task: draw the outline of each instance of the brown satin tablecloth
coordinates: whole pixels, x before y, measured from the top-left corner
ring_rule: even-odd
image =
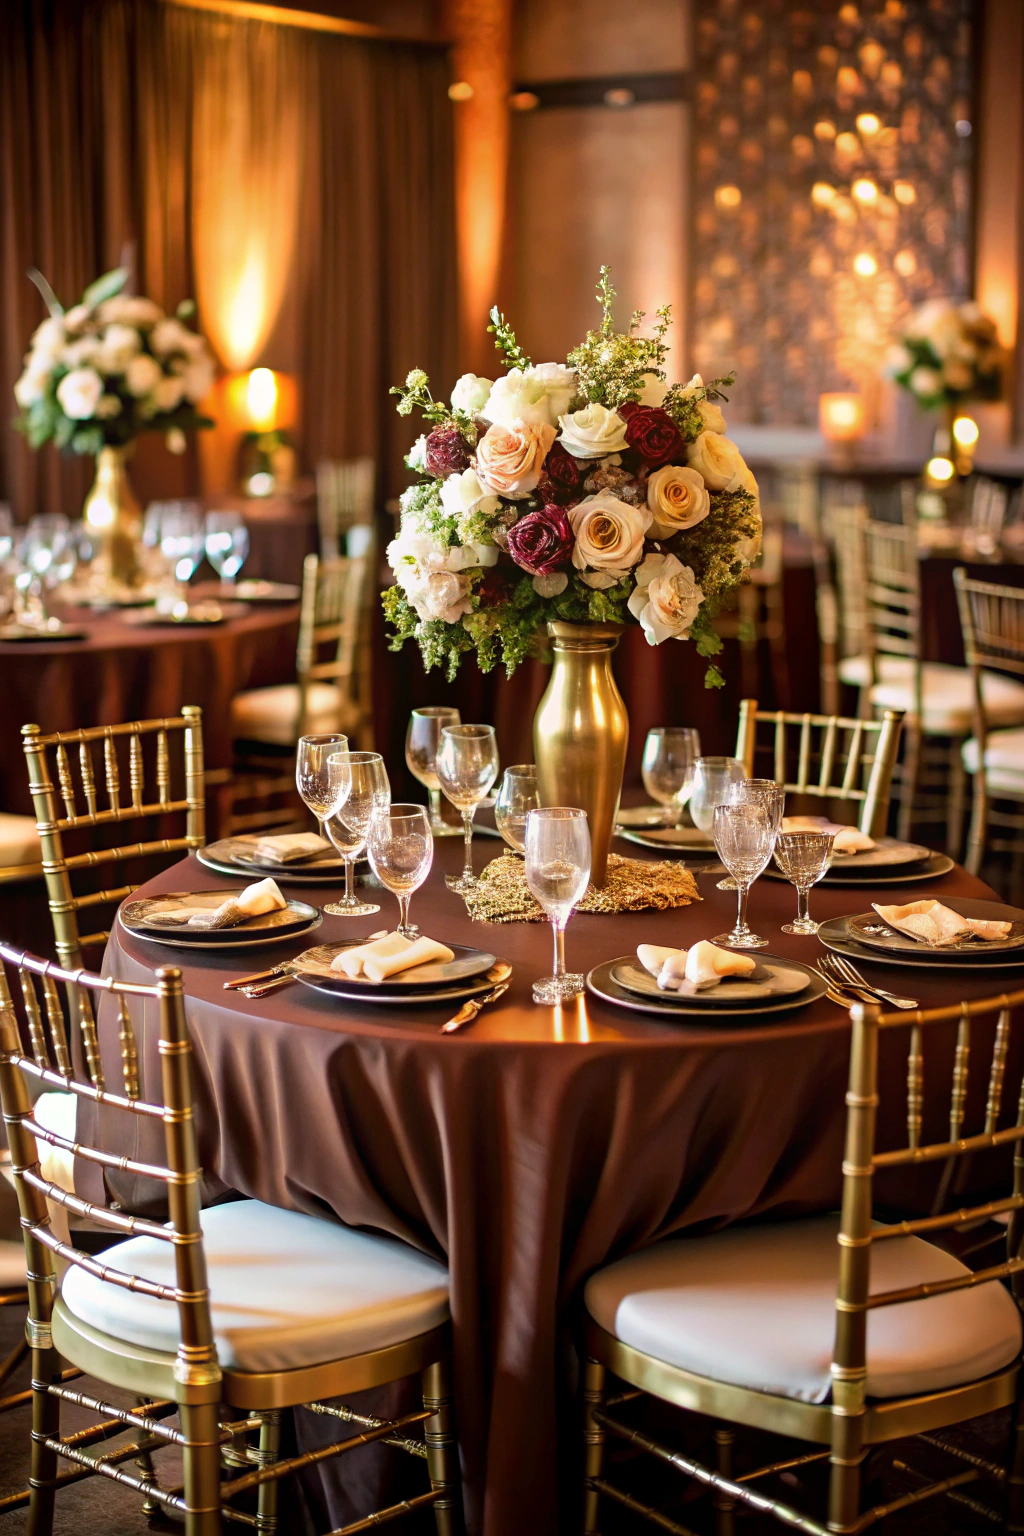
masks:
[[[294,679],[298,603],[252,606],[246,614],[213,627],[134,626],[118,613],[98,615],[87,610],[63,608],[59,612],[69,625],[88,631],[82,640],[22,643],[0,642],[0,718],[5,723],[0,745],[0,809],[28,815],[32,812],[20,735],[21,724],[35,722],[47,733],[177,714],[185,703],[202,706],[206,766],[208,770],[231,765],[230,704],[233,694],[244,687],[276,684]]]
[[[105,965],[119,979],[147,982],[158,964],[182,964],[195,1052],[200,1153],[212,1196],[227,1190],[395,1235],[450,1264],[458,1418],[468,1531],[474,1536],[520,1536],[526,1517],[535,1536],[574,1528],[576,1414],[571,1409],[568,1330],[584,1279],[599,1265],[666,1236],[749,1218],[835,1208],[839,1190],[848,1040],[847,1014],[826,1000],[769,1021],[671,1025],[586,998],[557,1011],[532,1004],[529,983],[550,970],[550,929],[542,924],[474,925],[442,879],[461,859],[461,843],[438,842],[430,881],[413,899],[413,916],[433,937],[492,949],[516,966],[510,992],[463,1034],[440,1036],[446,1009],[393,1010],[344,1004],[296,984],[255,1002],[222,990],[224,978],[260,970],[304,947],[297,943],[200,959],[114,931]],[[731,925],[735,899],[700,877],[702,902],[682,911],[573,917],[567,936],[569,964],[584,971],[643,942],[686,945]],[[779,933],[796,908],[791,886],[763,877],[752,892],[749,918],[777,953],[812,960],[819,942]],[[878,982],[932,1005],[1013,985],[1006,980],[873,967]],[[898,1029],[883,1036],[882,1069],[893,1145],[903,1124],[906,1034]],[[928,1046],[926,1128],[940,1135],[948,1113],[951,1036]],[[865,910],[882,889],[818,887],[811,908],[820,917]],[[368,933],[395,920],[394,898],[381,891],[381,915],[354,921],[327,917],[313,943]],[[146,893],[228,885],[191,858],[145,886]],[[924,888],[942,895],[992,895],[960,869]],[[150,1094],[158,1073],[155,1018],[140,1028],[140,1053]],[[474,847],[478,868],[502,846],[481,836]],[[970,1102],[983,1114],[985,1068],[979,1064]],[[334,1520],[352,1507],[330,1490],[323,1496]],[[325,887],[301,895],[319,903],[334,894]],[[986,1044],[977,1030],[975,1061],[985,1062]],[[324,1480],[347,1476],[344,1462]]]

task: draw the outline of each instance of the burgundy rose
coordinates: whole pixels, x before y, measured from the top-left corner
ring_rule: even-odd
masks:
[[[580,462],[564,448],[560,441],[556,441],[549,450],[545,460],[542,478],[539,489],[544,495],[547,502],[562,504],[579,499],[583,475]]]
[[[556,505],[547,505],[542,509],[528,514],[515,523],[508,533],[508,551],[518,566],[534,575],[549,574],[571,557],[575,538],[566,513]]]
[[[626,434],[629,445],[651,467],[658,467],[674,461],[685,462],[686,454],[684,441],[674,422],[667,412],[660,408],[637,405],[627,416]]]
[[[502,604],[508,597],[508,585],[502,572],[495,566],[486,569],[482,578],[476,588],[476,594],[479,598],[482,607],[493,607]]]
[[[617,413],[623,420],[628,420],[631,415],[641,408],[638,402],[628,400],[614,407]]]
[[[427,436],[425,447],[425,461],[428,471],[437,477],[444,478],[463,471],[469,466],[469,449],[461,432],[454,427],[436,429]]]

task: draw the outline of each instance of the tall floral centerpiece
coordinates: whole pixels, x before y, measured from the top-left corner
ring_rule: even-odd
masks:
[[[170,317],[151,299],[123,294],[129,271],[118,267],[88,286],[78,303],[65,311],[41,273],[30,273],[48,306],[49,315],[36,330],[14,393],[21,413],[16,423],[34,449],[52,440],[62,451],[97,456],[96,481],[85,503],[84,516],[103,536],[102,569],[108,579],[130,583],[136,578],[139,510],[128,484],[124,461],[136,437],[149,430],[163,433],[171,452],[184,452],[186,431],[213,425],[197,408],[214,383],[215,364],[205,339],[183,323],[195,310],[188,300]]]
[[[726,430],[718,400],[732,379],[667,382],[669,307],[660,308],[650,336],[639,333],[645,316],[635,312],[626,331],[616,329],[609,270],[602,268],[597,292],[603,319],[562,362],[534,365],[497,309],[489,327],[507,370],[499,379],[463,375],[447,403],[433,398],[426,373],[415,369],[396,391],[400,415],[421,411],[427,427],[405,462],[419,477],[403,495],[400,531],[387,552],[396,583],[384,593],[385,614],[395,630],[393,649],[415,638],[427,667],[444,666],[450,680],[470,650],[486,672],[502,661],[508,674],[550,639],[556,666],[535,725],[535,752],[544,803],[582,805],[591,819],[595,878],[601,882],[621,785],[627,737],[625,710],[611,674],[611,655],[624,623],[640,623],[649,644],[689,640],[706,663],[706,686],[725,682],[713,659],[723,647],[713,625],[760,549],[761,519],[756,481]]]
[[[896,382],[908,391],[924,411],[941,411],[944,419],[941,438],[937,436],[934,451],[946,456],[953,450],[952,423],[963,407],[971,401],[995,401],[1002,397],[1004,356],[999,344],[995,324],[974,301],[956,302],[946,297],[925,301],[912,313],[903,336],[890,357],[889,371]]]

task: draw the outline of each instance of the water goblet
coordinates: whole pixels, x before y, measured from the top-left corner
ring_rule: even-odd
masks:
[[[777,835],[774,851],[776,865],[789,882],[796,887],[798,902],[797,918],[793,922],[782,926],[782,932],[799,935],[815,935],[819,925],[809,917],[809,889],[824,876],[832,862],[835,832],[800,832],[781,832]]]
[[[729,796],[729,803],[748,803],[763,804],[768,811],[773,823],[774,831],[777,836],[783,818],[785,799],[785,789],[774,780],[747,778],[737,785],[732,786]],[[722,890],[737,890],[736,882],[730,875],[717,882],[716,888]]]
[[[13,515],[10,505],[5,502],[0,502],[0,566],[4,565],[12,556],[14,548],[14,522]]]
[[[515,853],[524,854],[527,817],[529,812],[540,808],[539,788],[535,764],[512,766],[506,769],[495,805],[495,823],[504,840]]]
[[[770,814],[763,805],[752,803],[718,805],[714,814],[713,831],[716,851],[737,882],[738,904],[736,924],[730,932],[716,936],[712,942],[730,948],[753,949],[766,947],[769,941],[752,932],[746,920],[747,901],[751,884],[762,872],[771,858],[775,835]]]
[[[463,829],[445,822],[441,814],[441,788],[436,769],[436,758],[441,742],[441,732],[444,726],[461,724],[460,710],[450,706],[429,706],[412,710],[406,736],[406,762],[410,772],[429,792],[431,830],[434,837],[461,836]]]
[[[233,590],[237,576],[249,552],[249,532],[243,516],[239,511],[214,511],[207,512],[205,522],[205,550],[207,559],[216,572],[223,586]]]
[[[399,904],[398,934],[408,938],[416,938],[420,930],[409,922],[409,905],[412,895],[426,879],[433,859],[433,841],[428,813],[424,806],[400,803],[379,809],[372,818],[367,833],[367,850],[371,866],[380,883],[395,895]]]
[[[525,870],[528,887],[551,920],[554,940],[554,966],[552,976],[534,981],[532,993],[535,1003],[558,1004],[581,993],[584,988],[584,975],[566,972],[564,940],[565,929],[572,912],[588,888],[591,866],[591,843],[586,813],[578,808],[550,807],[530,811],[527,817],[526,834]]]
[[[694,766],[694,774],[689,796],[689,810],[696,826],[707,835],[712,835],[714,824],[714,812],[719,805],[728,803],[732,789],[746,778],[745,766],[736,758],[716,756],[698,758]]]
[[[296,784],[299,795],[318,822],[320,834],[324,836],[326,820],[334,813],[335,792],[330,783],[329,759],[332,754],[347,752],[349,739],[341,733],[322,735],[309,735],[298,738],[296,756]]]
[[[168,563],[180,588],[185,589],[203,555],[203,534],[198,508],[194,502],[165,503],[160,522],[160,548]]]
[[[653,801],[666,808],[665,826],[678,825],[680,812],[689,797],[693,782],[695,764],[700,757],[700,735],[695,729],[683,727],[657,727],[648,732],[642,756],[641,771],[644,787]]]
[[[476,883],[473,871],[472,852],[473,817],[477,806],[487,795],[496,777],[498,769],[498,754],[494,727],[487,725],[459,725],[442,727],[441,743],[436,760],[436,769],[440,785],[446,796],[461,811],[464,828],[464,866],[461,875],[446,877],[446,884],[451,889],[462,892],[472,890]]]
[[[361,751],[351,752],[331,753],[328,759],[328,779],[335,797],[333,811],[324,824],[328,838],[343,858],[345,867],[345,896],[323,907],[324,914],[354,917],[370,915],[380,910],[379,905],[360,899],[355,892],[355,863],[360,852],[365,848],[367,832],[374,815],[390,804],[390,785],[382,757],[379,753]]]

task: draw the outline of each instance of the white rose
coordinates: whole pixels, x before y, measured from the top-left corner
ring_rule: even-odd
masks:
[[[665,539],[702,521],[710,513],[710,497],[701,476],[695,469],[668,465],[653,472],[648,480],[647,502],[654,518],[649,531],[651,539]]]
[[[493,385],[490,379],[470,373],[461,375],[451,393],[451,404],[453,409],[475,416],[482,415]]]
[[[471,466],[462,472],[450,475],[441,485],[440,496],[443,508],[449,517],[462,518],[476,512],[486,516],[492,515],[499,510],[501,504],[498,497],[487,492],[482,485],[475,469]]]
[[[15,399],[20,408],[25,410],[44,396],[49,376],[49,366],[40,367],[35,363],[34,354],[14,386]]]
[[[495,381],[490,390],[481,415],[493,424],[510,428],[518,422],[526,426],[555,425],[546,386],[543,380],[532,376],[532,372],[514,368],[505,376]]]
[[[956,308],[949,299],[941,298],[927,301],[920,306],[911,317],[905,333],[909,337],[927,340],[942,359],[960,340],[962,333],[962,323]]]
[[[97,403],[95,415],[99,419],[105,419],[112,418],[120,414],[122,410],[122,403],[118,396],[111,394],[104,394]]]
[[[472,611],[472,603],[469,596],[470,582],[467,576],[448,571],[430,573],[409,596],[420,618],[439,620],[449,623],[456,623],[466,614]]]
[[[60,360],[69,370],[94,363],[100,355],[101,347],[98,337],[87,335],[65,346],[61,351]]]
[[[80,303],[74,306],[65,313],[63,320],[65,331],[71,333],[81,330],[92,319],[92,311],[89,306]]]
[[[140,297],[128,295],[116,295],[102,302],[96,312],[98,320],[104,325],[118,323],[135,326],[147,326],[157,324],[163,317],[163,312],[154,301]]]
[[[141,337],[134,327],[121,324],[112,324],[104,331],[95,361],[98,368],[106,374],[122,373],[130,360],[141,351]]]
[[[639,402],[642,406],[660,408],[663,403],[669,388],[669,384],[652,373],[644,374],[645,380]]]
[[[188,331],[178,320],[171,318],[164,318],[154,325],[150,338],[150,344],[153,351],[157,356],[164,357],[175,352],[189,353],[192,345],[190,338],[195,334]]]
[[[490,566],[496,563],[500,551],[494,546],[471,543],[446,547],[431,535],[403,527],[397,538],[388,545],[386,558],[400,585],[405,586],[407,581],[435,572],[444,571],[456,572],[475,567]]]
[[[426,435],[422,434],[415,442],[406,457],[407,466],[414,471],[426,472]]]
[[[905,372],[912,367],[913,361],[912,355],[904,345],[896,343],[888,350],[886,358],[886,367],[889,374],[893,376]]]
[[[684,565],[675,555],[650,553],[635,572],[636,586],[627,603],[629,610],[642,626],[649,644],[656,645],[668,638],[686,639],[705,596],[695,581],[692,569]]]
[[[603,590],[614,585],[642,558],[645,533],[653,517],[648,509],[634,507],[621,501],[609,492],[604,491],[586,498],[567,512],[576,539],[571,560],[587,585]]]
[[[715,403],[702,398],[696,402],[702,421],[704,430],[724,434],[726,430],[725,418],[719,406]],[[680,392],[684,398],[691,398],[704,389],[702,377],[698,372]]]
[[[58,401],[66,416],[75,420],[91,419],[103,390],[103,382],[99,374],[91,368],[80,368],[70,372],[61,379],[56,392]]]
[[[175,410],[182,400],[184,392],[184,380],[178,376],[164,376],[159,379],[151,393],[150,399],[155,412],[167,412]]]
[[[56,361],[65,342],[65,335],[63,321],[60,317],[50,317],[37,327],[31,338],[31,350],[40,363]]]
[[[554,361],[533,366],[526,370],[526,377],[543,384],[547,394],[550,413],[550,424],[555,425],[560,416],[568,412],[577,387],[575,370]]]
[[[185,398],[194,403],[202,400],[209,392],[213,385],[215,376],[215,366],[212,358],[208,356],[194,358],[183,371],[181,377],[183,382]]]
[[[564,414],[559,419],[562,445],[572,456],[583,459],[596,458],[620,452],[627,448],[626,424],[616,412],[596,402],[570,414]]]
[[[919,366],[910,374],[908,382],[912,391],[920,397],[928,397],[942,392],[943,386],[941,374],[935,370],[924,366]]]
[[[125,386],[133,396],[140,397],[150,393],[163,376],[161,367],[154,358],[145,353],[141,353],[130,360],[125,370]]]
[[[729,439],[721,434],[706,430],[692,443],[687,446],[687,463],[700,474],[710,491],[731,491],[739,488],[741,476],[747,467],[736,445]]]

